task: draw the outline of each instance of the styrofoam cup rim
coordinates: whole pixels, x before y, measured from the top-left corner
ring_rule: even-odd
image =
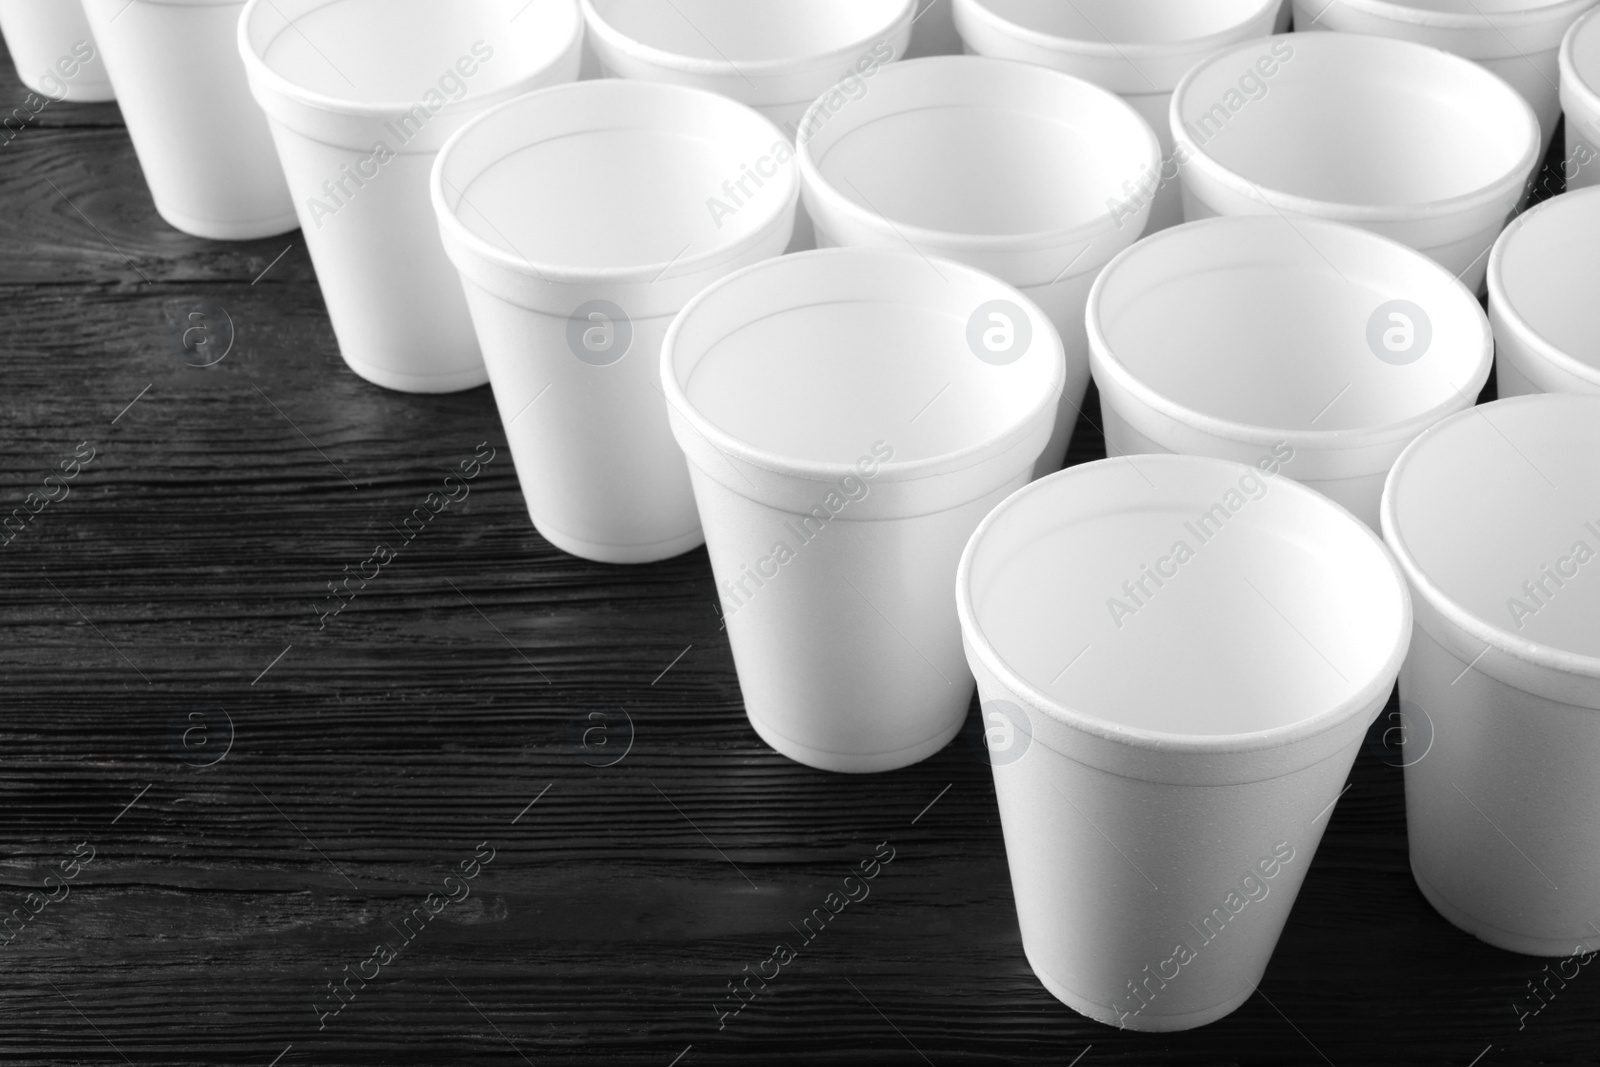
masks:
[[[209,7],[242,6],[248,0],[141,0],[141,2],[149,6],[196,7]]]
[[[1510,247],[1527,227],[1546,214],[1554,215],[1575,205],[1575,199],[1600,198],[1600,185],[1576,190],[1546,200],[1518,217],[1505,229],[1497,240],[1489,257],[1486,274],[1490,305],[1515,334],[1518,341],[1534,352],[1542,360],[1577,379],[1590,383],[1600,390],[1600,367],[1581,361],[1552,342],[1529,321],[1508,294],[1504,277],[1505,259]]]
[[[1358,536],[1368,539],[1392,574],[1401,608],[1396,646],[1367,680],[1331,707],[1279,727],[1236,734],[1184,734],[1127,726],[1063,704],[1027,681],[1003,659],[985,634],[977,618],[971,579],[974,562],[991,530],[1004,521],[1018,503],[1066,481],[1102,470],[1109,464],[1123,465],[1138,475],[1137,465],[1172,466],[1207,466],[1230,473],[1257,472],[1254,467],[1228,460],[1186,454],[1150,454],[1137,457],[1115,457],[1070,467],[1030,483],[1003,501],[979,524],[962,553],[956,576],[957,610],[965,641],[1010,695],[1058,723],[1089,736],[1146,751],[1199,755],[1241,755],[1286,747],[1328,733],[1385,698],[1404,659],[1413,622],[1410,596],[1404,575],[1385,543],[1363,522],[1333,500],[1285,476],[1277,479],[1284,491],[1298,496],[1315,508],[1327,508],[1361,531]]]
[[[555,283],[624,284],[682,278],[717,267],[759,244],[798,200],[801,191],[797,169],[790,167],[779,172],[787,177],[790,188],[768,211],[770,218],[750,229],[740,240],[711,248],[694,256],[658,263],[596,268],[534,262],[493,245],[463,223],[444,194],[444,172],[457,147],[510,109],[525,106],[536,99],[545,102],[567,93],[653,93],[695,99],[700,106],[727,109],[744,120],[764,126],[774,142],[787,140],[777,126],[761,113],[726,96],[707,90],[661,82],[605,78],[563,83],[524,93],[484,110],[456,131],[441,147],[429,177],[430,201],[448,237],[476,258],[513,273]]]
[[[1519,28],[1546,20],[1557,21],[1567,18],[1574,11],[1582,11],[1595,0],[1548,0],[1539,6],[1510,11],[1484,13],[1439,11],[1416,7],[1394,0],[1331,0],[1331,2],[1360,12],[1399,23],[1451,30],[1496,30],[1504,28]]]
[[[809,137],[797,141],[796,156],[805,189],[857,223],[920,248],[935,248],[952,256],[1070,247],[1076,244],[1090,243],[1121,228],[1112,212],[1100,210],[1082,222],[1068,226],[1022,234],[969,234],[923,227],[889,218],[845,195],[823,175],[812,154]],[[1121,96],[1080,77],[1033,64],[1002,58],[970,55],[926,56],[883,68],[878,77],[913,77],[941,66],[984,64],[1005,64],[1027,72],[1024,76],[1042,80],[1065,79],[1084,95],[1100,97],[1142,128],[1148,140],[1147,161],[1152,168],[1159,168],[1162,154],[1160,142],[1150,124]],[[812,115],[825,101],[814,101],[797,127],[801,132],[811,127]],[[1092,269],[1099,264],[1085,263],[1082,270]]]
[[[1494,338],[1485,315],[1465,286],[1431,258],[1393,239],[1359,228],[1327,219],[1302,219],[1298,225],[1307,228],[1336,228],[1342,237],[1372,244],[1408,259],[1460,290],[1459,295],[1478,312],[1481,335],[1478,365],[1463,387],[1475,386],[1471,391],[1443,399],[1426,410],[1401,421],[1335,430],[1295,430],[1250,424],[1211,415],[1160,393],[1136,374],[1118,356],[1105,333],[1100,309],[1106,290],[1123,264],[1142,255],[1158,254],[1160,242],[1177,239],[1201,228],[1224,229],[1280,221],[1272,216],[1221,216],[1181,224],[1145,238],[1116,255],[1098,275],[1088,297],[1086,316],[1090,355],[1096,370],[1107,370],[1119,385],[1148,407],[1178,422],[1212,436],[1243,443],[1269,445],[1284,441],[1297,449],[1329,451],[1374,446],[1410,440],[1426,428],[1464,406],[1472,406],[1488,375],[1494,358]]]
[[[902,0],[892,19],[865,36],[824,53],[764,60],[740,61],[691,57],[657,48],[630,37],[606,21],[594,5],[594,0],[578,0],[582,10],[581,20],[595,36],[619,51],[651,64],[692,76],[711,77],[734,75],[741,76],[774,77],[833,68],[836,63],[848,61],[874,42],[889,39],[902,23],[915,18],[918,0]]]
[[[312,90],[286,77],[270,65],[254,46],[250,36],[251,21],[262,6],[277,10],[271,0],[227,0],[241,3],[243,7],[238,24],[237,37],[239,51],[252,80],[279,96],[302,106],[335,115],[380,120],[405,112],[416,104],[416,100],[368,102],[354,100]],[[446,102],[438,114],[462,114],[492,107],[529,91],[529,84],[535,82],[548,71],[548,65],[498,89],[476,96],[469,93],[460,99]],[[557,0],[571,9],[573,16],[572,32],[555,53],[552,62],[557,62],[581,41],[584,23],[574,0]],[[326,0],[325,6],[331,6],[343,0]]]
[[[1167,117],[1176,142],[1189,156],[1185,165],[1198,166],[1215,179],[1246,198],[1309,217],[1356,223],[1401,222],[1429,220],[1463,214],[1516,196],[1541,156],[1542,134],[1537,116],[1522,94],[1480,64],[1434,47],[1400,39],[1342,32],[1312,33],[1299,32],[1274,36],[1294,39],[1296,47],[1347,47],[1355,42],[1364,47],[1415,50],[1445,59],[1467,77],[1486,80],[1484,85],[1496,84],[1523,114],[1526,142],[1522,155],[1505,175],[1475,190],[1418,204],[1384,205],[1323,200],[1262,186],[1213,157],[1189,135],[1182,117],[1185,97],[1198,78],[1215,65],[1234,59],[1241,50],[1259,45],[1260,41],[1251,41],[1213,54],[1189,70],[1174,89]]]
[[[956,5],[965,9],[969,16],[1015,39],[1048,51],[1096,58],[1128,60],[1176,58],[1192,55],[1196,61],[1233,42],[1243,26],[1260,17],[1282,0],[1258,0],[1259,6],[1234,25],[1201,37],[1171,42],[1126,42],[1094,41],[1058,36],[1017,23],[992,10],[984,0],[952,0]],[[1172,91],[1168,88],[1151,90],[1155,93]]]
[[[1458,421],[1480,414],[1476,406],[1452,416],[1423,432],[1399,456],[1386,481],[1380,507],[1380,520],[1383,538],[1413,592],[1455,628],[1501,654],[1532,667],[1600,681],[1600,656],[1591,656],[1559,649],[1544,643],[1523,638],[1478,616],[1446,593],[1428,574],[1411,550],[1398,526],[1396,497],[1415,458],[1439,436],[1452,430]],[[1540,394],[1520,395],[1496,401],[1494,406],[1548,403],[1550,397],[1577,398],[1600,405],[1600,398],[1579,394]]]
[[[800,460],[749,444],[711,421],[689,398],[676,372],[675,357],[683,327],[704,304],[750,276],[801,261],[868,256],[901,263],[916,271],[924,271],[930,258],[911,251],[841,247],[806,251],[760,261],[717,280],[691,299],[671,322],[661,346],[660,372],[666,403],[720,453],[759,469],[808,480],[835,481],[856,471],[854,463]],[[961,274],[994,288],[996,293],[1024,308],[1039,325],[1034,338],[1047,340],[1057,355],[1053,387],[1040,402],[993,435],[959,449],[912,461],[891,461],[880,466],[874,480],[885,482],[910,482],[964,470],[1002,452],[1039,420],[1053,420],[1065,375],[1063,347],[1047,316],[1031,299],[1004,281],[963,263],[935,258],[930,260],[941,273]]]
[[[1571,93],[1582,101],[1596,116],[1600,116],[1600,69],[1595,70],[1591,81],[1578,67],[1575,55],[1577,38],[1587,32],[1600,33],[1600,5],[1583,14],[1569,27],[1561,43],[1558,54],[1559,79],[1561,91]]]

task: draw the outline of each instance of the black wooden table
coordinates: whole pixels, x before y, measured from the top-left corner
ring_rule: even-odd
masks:
[[[388,393],[343,366],[300,235],[232,245],[183,237],[157,218],[115,105],[52,104],[0,149],[0,510],[38,509],[0,551],[0,796],[4,853],[0,900],[0,1063],[197,1065],[883,1063],[1482,1064],[1599,1062],[1600,967],[1533,1001],[1545,962],[1495,950],[1452,928],[1424,902],[1408,873],[1400,756],[1387,714],[1370,733],[1258,995],[1221,1023],[1177,1036],[1144,1036],[1093,1024],[1057,1003],[1032,976],[1021,951],[991,779],[975,715],[951,747],[912,769],[861,778],[812,771],[767,750],[747,725],[704,551],[637,569],[587,564],[552,549],[531,528],[488,388],[440,398]],[[860,862],[893,850],[878,879],[736,1016],[729,992]],[[330,585],[358,568],[447,475],[476,454],[492,457],[469,487],[325,625]],[[1103,456],[1093,397],[1071,460]],[[26,97],[8,66],[0,76],[0,111]],[[75,479],[45,481],[65,460]]]

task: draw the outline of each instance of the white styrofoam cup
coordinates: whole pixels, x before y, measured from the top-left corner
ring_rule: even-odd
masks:
[[[1476,292],[1482,285],[1488,250],[1518,205],[1540,156],[1540,130],[1533,109],[1509,84],[1472,61],[1414,42],[1359,34],[1297,32],[1228,48],[1201,62],[1183,78],[1174,93],[1169,120],[1184,163],[1181,179],[1186,220],[1242,213],[1324,218],[1368,228],[1429,254]]]
[[[795,125],[813,101],[831,91],[854,95],[864,69],[904,57],[917,0],[662,0],[581,0],[593,45],[604,71],[611,76],[669,82],[719,92],[754,107],[784,129],[793,140]]]
[[[103,102],[115,99],[109,77],[94,45],[94,37],[82,7],[76,0],[0,0],[0,28],[19,78],[27,88],[53,101],[84,102]]]
[[[1375,35],[1411,41],[1444,50],[1479,63],[1517,89],[1537,113],[1542,129],[1541,156],[1552,140],[1562,108],[1558,96],[1558,49],[1571,23],[1600,0],[1349,0],[1293,0],[1297,31],[1323,30]]]
[[[1024,951],[1037,977],[1056,998],[1098,1022],[1144,1031],[1186,1030],[1223,1018],[1252,995],[1268,963],[1367,729],[1388,700],[1411,634],[1410,599],[1397,566],[1374,533],[1326,498],[1286,478],[1209,456],[1153,455],[1092,461],[1043,478],[1010,497],[984,520],[961,557],[956,592],[967,656],[977,682]]]
[[[1568,30],[1559,51],[1559,101],[1565,116],[1565,154],[1563,168],[1567,189],[1572,190],[1600,184],[1600,8],[1596,8],[1578,19]]]
[[[1400,679],[1408,835],[1412,873],[1424,896],[1450,923],[1494,946],[1531,955],[1566,956],[1595,941],[1600,929],[1600,675],[1600,395],[1540,394],[1500,400],[1460,414],[1421,435],[1395,464],[1383,500],[1383,533],[1409,580],[1415,604],[1415,634]]]
[[[989,272],[1021,290],[1045,311],[1062,337],[1068,368],[1054,435],[1038,462],[1040,475],[1061,468],[1088,382],[1084,308],[1090,286],[1105,263],[1137,239],[1150,213],[1148,201],[1121,213],[1112,206],[1128,176],[1159,165],[1159,144],[1152,130],[1131,106],[1107,89],[1045,67],[973,56],[942,56],[909,61],[880,70],[871,92],[842,112],[826,113],[820,104],[805,117],[799,155],[806,207],[815,223],[819,247],[912,248],[928,256],[953,259]]]
[[[488,380],[458,274],[444,252],[428,186],[438,149],[468,121],[505,99],[577,77],[583,25],[575,0],[454,0],[449,8],[423,0],[250,0],[239,22],[238,45],[256,98],[267,115],[342,355],[354,372],[377,385],[408,392],[439,393],[471,388]]]
[[[1277,216],[1232,216],[1186,224],[1141,241],[1114,259],[1097,280],[1087,310],[1091,365],[1100,393],[1108,455],[1183,452],[1270,466],[1334,499],[1376,530],[1385,477],[1404,448],[1427,427],[1474,404],[1490,373],[1494,348],[1489,323],[1473,294],[1433,260],[1400,243],[1348,225],[1311,219],[1290,222]]]
[[[766,743],[793,760],[835,772],[881,772],[917,762],[942,749],[962,727],[973,692],[948,591],[962,547],[987,511],[1028,480],[1053,426],[1065,366],[1059,341],[1044,314],[1017,290],[977,270],[905,251],[827,248],[761,263],[714,285],[686,306],[667,334],[660,369],[675,436],[688,461],[749,721]]]
[[[1151,125],[1161,141],[1161,157],[1157,168],[1128,175],[1119,197],[1131,203],[1152,202],[1147,235],[1183,221],[1178,161],[1167,115],[1173,89],[1194,64],[1224,46],[1281,32],[1282,0],[1077,0],[1071,4],[1052,0],[954,0],[956,22],[970,52],[1033,63],[1081,77],[1123,96]]]
[[[1489,313],[1495,336],[1498,395],[1502,398],[1540,392],[1600,393],[1600,309],[1595,298],[1600,292],[1600,187],[1591,187],[1549,199],[1519,217],[1502,234],[1490,256],[1488,269]]]
[[[298,220],[265,117],[252,97],[236,41],[238,21],[246,0],[81,0],[158,213],[173,227],[194,236],[222,240],[254,239],[296,229]]]
[[[668,82],[719,92],[755,108],[779,125],[792,142],[802,138],[799,121],[814,101],[823,100],[829,108],[840,109],[870,90],[870,82],[884,64],[903,58],[909,48],[916,0],[654,0],[582,0],[590,43],[605,75]],[[812,223],[802,204],[797,210],[795,229],[788,253],[816,247]]]
[[[682,554],[704,541],[685,462],[673,441],[659,380],[659,346],[672,319],[692,297],[718,278],[783,251],[792,233],[799,181],[788,142],[768,119],[723,95],[662,83],[605,79],[553,86],[508,102],[467,123],[444,147],[434,165],[431,193],[446,251],[459,272],[533,524],[548,541],[571,554],[606,563],[642,563]],[[708,208],[708,201],[736,185],[748,192],[726,215]]]

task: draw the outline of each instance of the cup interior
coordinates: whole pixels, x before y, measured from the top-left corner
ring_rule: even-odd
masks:
[[[1205,155],[1262,189],[1323,202],[1391,207],[1415,207],[1465,197],[1526,176],[1516,171],[1530,160],[1540,136],[1536,120],[1517,92],[1498,77],[1471,62],[1412,42],[1345,33],[1288,34],[1235,48],[1197,67],[1180,87],[1175,113]]]
[[[1404,586],[1381,544],[1362,524],[1308,489],[1243,465],[1193,456],[1157,455],[1086,464],[1043,479],[1017,494],[987,519],[968,550],[966,586],[975,627],[1001,661],[1048,702],[1107,728],[1186,737],[1236,736],[1289,727],[1332,712],[1367,690],[1395,661],[1411,621]]]
[[[1308,432],[1368,430],[1400,425],[1475,396],[1487,374],[1492,347],[1488,323],[1476,300],[1453,277],[1422,254],[1353,227],[1313,220],[1290,222],[1275,215],[1213,219],[1168,230],[1131,248],[1107,269],[1090,304],[1091,331],[1100,354],[1171,406],[1245,427]]]
[[[1059,341],[1043,315],[1007,286],[970,268],[905,253],[836,248],[759,263],[700,296],[678,319],[668,346],[669,369],[691,408],[721,436],[789,468],[853,464],[879,441],[890,446],[896,466],[973,454],[1025,431],[1034,419],[1053,417],[1064,371]],[[1001,366],[975,355],[969,327],[975,314],[993,308],[1010,317],[1020,355]]]
[[[827,188],[860,209],[904,225],[940,233],[986,236],[1033,236],[1113,221],[1107,203],[1125,197],[1124,183],[1137,181],[1157,163],[1155,135],[1133,110],[1111,93],[1083,81],[1044,68],[979,57],[935,57],[882,67],[860,95],[827,116],[814,110],[802,126],[804,149]]]
[[[801,60],[841,51],[885,32],[907,8],[906,0],[591,0],[594,11],[605,24],[636,43],[675,56],[733,64]]]
[[[1524,216],[1504,245],[1498,264],[1500,287],[1515,313],[1535,334],[1566,355],[1600,374],[1600,309],[1595,300],[1600,291],[1600,244],[1593,238],[1600,235],[1600,190],[1567,194]],[[1589,235],[1588,239],[1575,239],[1575,235]]]
[[[623,271],[686,266],[732,253],[767,230],[795,200],[799,184],[787,142],[771,123],[747,107],[713,93],[663,84],[609,79],[558,86],[519,98],[484,115],[460,133],[440,159],[438,177],[446,206],[470,233],[515,261],[561,271]]]
[[[1015,25],[1057,38],[1100,46],[1111,44],[1174,44],[1225,33],[1261,13],[1265,0],[1075,0],[1070,4],[1057,0],[977,0],[985,9]]]
[[[1600,396],[1538,393],[1487,404],[1451,418],[1420,438],[1403,456],[1392,473],[1386,499],[1385,532],[1399,555],[1442,597],[1505,635],[1500,644],[1515,647],[1531,642],[1567,653],[1600,658],[1600,479]]]
[[[456,0],[443,4],[422,0],[275,0],[252,5],[246,30],[251,48],[273,72],[300,89],[324,97],[368,105],[422,106],[435,111],[449,103],[510,88],[545,69],[571,46],[581,17],[573,0]]]

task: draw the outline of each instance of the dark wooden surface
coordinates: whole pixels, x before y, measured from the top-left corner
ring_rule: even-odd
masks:
[[[0,916],[17,907],[86,842],[96,858],[0,952],[0,1062],[8,1064],[713,1064],[1480,1064],[1600,1062],[1600,972],[1586,970],[1520,1030],[1515,1009],[1543,962],[1489,948],[1451,927],[1425,904],[1408,874],[1399,754],[1374,727],[1258,994],[1225,1021],[1183,1035],[1141,1036],[1090,1023],[1059,1004],[1033,978],[1021,952],[991,780],[975,716],[947,751],[903,772],[858,778],[811,771],[769,751],[747,726],[704,552],[640,569],[591,565],[554,551],[530,527],[488,388],[443,398],[400,395],[361,382],[341,363],[300,235],[242,244],[207,243],[171,231],[155,214],[115,107],[58,104],[0,150],[0,507],[13,508],[83,441],[97,458],[0,553]],[[729,981],[743,976],[883,840],[896,850],[865,902],[847,908],[757,1000],[719,1031]],[[320,631],[313,606],[483,441],[499,456],[340,616]],[[316,1005],[332,1008],[326,984],[357,965],[483,841],[496,852],[464,903],[450,906],[321,1030]],[[191,311],[208,316],[211,348],[180,344]],[[1104,454],[1097,431],[1082,425],[1073,461]],[[4,107],[25,97],[8,66],[0,76]]]

